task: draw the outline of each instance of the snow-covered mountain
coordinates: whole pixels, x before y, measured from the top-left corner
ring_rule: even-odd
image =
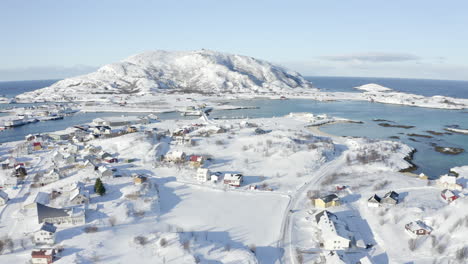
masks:
[[[18,96],[18,99],[34,98],[38,100],[43,100],[53,96],[77,97],[81,94],[152,94],[160,92],[181,91],[209,94],[244,93],[263,93],[280,92],[286,89],[301,88],[312,88],[311,84],[298,73],[270,63],[250,57],[223,53],[206,50],[169,52],[160,50],[146,52],[132,56],[120,62],[105,65],[95,72],[86,75],[65,79],[56,83],[51,86]]]

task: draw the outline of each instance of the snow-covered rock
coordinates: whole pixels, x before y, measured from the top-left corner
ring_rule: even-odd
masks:
[[[159,50],[146,52],[132,56],[119,62],[106,65],[100,68],[96,72],[81,76],[65,79],[45,88],[19,95],[17,99],[24,101],[38,100],[49,101],[55,100],[62,101],[68,99],[79,99],[83,95],[96,94],[96,96],[108,94],[135,95],[155,94],[165,91],[173,91],[190,92],[206,94],[245,93],[269,93],[280,92],[286,89],[301,88],[312,88],[311,84],[298,73],[270,63],[250,57],[223,53],[207,50],[185,51],[172,52]]]

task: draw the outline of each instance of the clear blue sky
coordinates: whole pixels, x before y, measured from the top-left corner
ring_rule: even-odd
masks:
[[[92,0],[69,1],[23,0],[1,0],[0,5],[0,80],[58,78],[94,70],[98,67],[146,50],[162,49],[173,50],[191,50],[204,48],[252,56],[278,63],[308,75],[403,77],[446,79],[468,79],[468,1],[371,0],[353,1],[336,0],[318,1],[207,1]]]

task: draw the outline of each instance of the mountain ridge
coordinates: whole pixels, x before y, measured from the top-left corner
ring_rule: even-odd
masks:
[[[16,96],[19,100],[33,97],[40,100],[47,100],[59,97],[76,97],[82,94],[136,94],[140,95],[170,92],[185,92],[207,94],[224,94],[251,93],[255,94],[278,93],[297,88],[313,88],[311,83],[298,73],[265,61],[246,56],[224,53],[204,49],[192,51],[166,51],[162,50],[148,51],[131,56],[118,62],[111,63],[103,66],[93,73],[69,78],[59,81],[51,86]]]

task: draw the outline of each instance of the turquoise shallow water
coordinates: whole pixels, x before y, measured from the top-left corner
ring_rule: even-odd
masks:
[[[338,102],[319,102],[308,100],[249,100],[235,102],[235,104],[257,106],[261,109],[251,109],[232,111],[215,111],[212,116],[221,118],[230,116],[259,117],[281,116],[293,112],[310,112],[318,114],[326,114],[365,122],[362,124],[353,124],[347,123],[325,126],[321,128],[324,132],[344,136],[356,136],[383,139],[387,139],[391,136],[399,136],[399,140],[417,149],[413,160],[419,167],[416,173],[423,172],[432,177],[436,177],[446,172],[452,167],[464,165],[468,165],[468,152],[457,155],[442,154],[434,151],[433,143],[441,146],[460,147],[468,150],[468,135],[457,134],[436,136],[425,132],[429,130],[443,132],[446,126],[458,125],[462,128],[468,128],[468,112],[461,110],[444,110],[363,102],[342,101]],[[395,124],[416,126],[414,128],[408,129],[379,126],[373,119],[386,119]],[[415,137],[407,135],[411,133],[429,135],[434,138]]]

